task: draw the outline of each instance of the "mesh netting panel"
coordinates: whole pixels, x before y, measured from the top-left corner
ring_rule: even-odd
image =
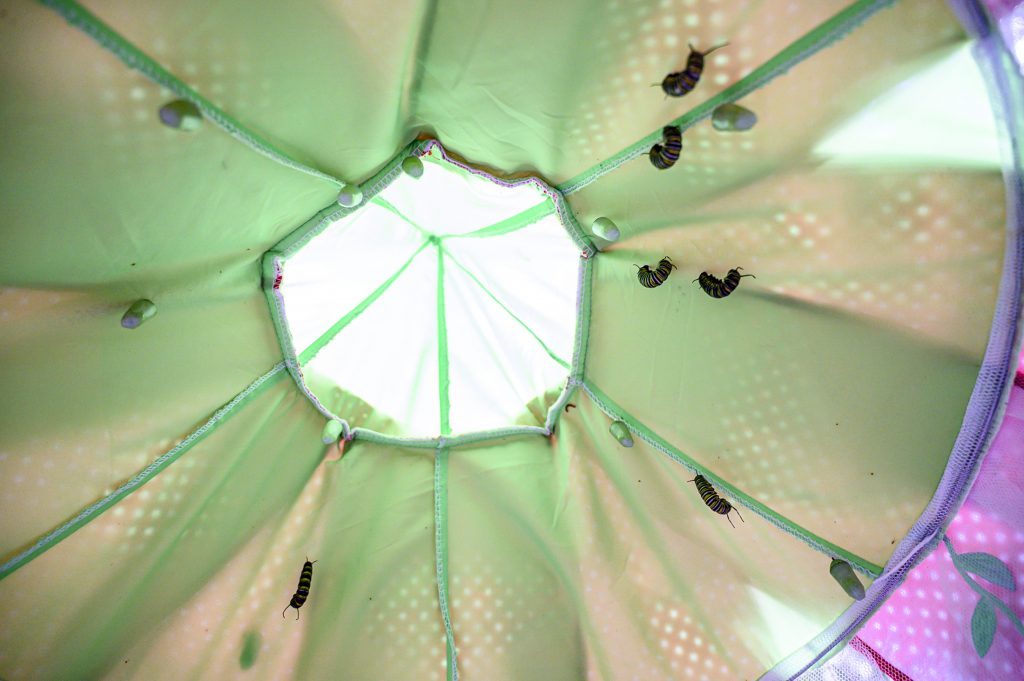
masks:
[[[1024,663],[1023,631],[1024,599],[1019,588],[1024,584],[1024,521],[1019,500],[1024,488],[1024,354],[1004,419],[966,502],[950,523],[944,544],[910,572],[904,584],[885,603],[844,650],[819,669],[801,676],[801,681],[879,679],[931,681],[954,679],[1014,679]],[[981,600],[1001,603],[991,607],[996,612],[994,631],[973,622]],[[989,555],[965,562],[963,554]],[[959,557],[954,560],[950,545]],[[1003,569],[990,567],[1001,562]]]

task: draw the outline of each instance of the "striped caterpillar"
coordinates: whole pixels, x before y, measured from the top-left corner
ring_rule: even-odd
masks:
[[[738,267],[729,270],[724,279],[720,279],[706,272],[702,272],[700,276],[692,281],[699,282],[700,286],[708,296],[715,298],[724,298],[731,294],[738,286],[742,277],[756,277],[755,275],[749,274],[740,275],[739,271],[743,268]]]
[[[728,43],[723,43],[712,48],[703,53],[698,51],[690,44],[690,53],[687,59],[687,65],[683,70],[667,74],[660,85],[663,90],[668,96],[679,97],[686,95],[696,87],[704,69],[704,58],[711,53],[728,45]]]
[[[669,257],[665,256],[660,261],[656,269],[652,270],[648,265],[641,266],[633,264],[638,268],[637,278],[643,287],[650,288],[654,288],[659,286],[665,282],[671,273],[672,269],[676,267],[671,261]]]
[[[733,507],[728,501],[718,495],[713,486],[701,475],[697,475],[694,479],[690,481],[695,483],[703,501],[711,510],[719,514],[726,516],[732,526],[735,527],[729,516],[730,512],[735,510],[742,521],[745,522],[738,510]]]

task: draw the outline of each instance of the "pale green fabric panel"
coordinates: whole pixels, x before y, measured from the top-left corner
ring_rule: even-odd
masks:
[[[522,439],[483,448],[460,448],[451,454],[449,488],[451,590],[461,678],[494,680],[532,678],[558,679],[685,678],[707,674],[715,678],[752,678],[837,616],[849,602],[827,574],[827,558],[749,512],[732,513],[736,528],[704,506],[687,470],[641,442],[631,449],[622,448],[607,432],[609,420],[583,394],[574,397],[577,408],[561,419],[552,451],[544,439]]]
[[[584,394],[576,394],[577,407],[560,421],[559,460],[567,456],[567,504],[576,517],[573,536],[579,548],[576,567],[586,599],[588,662],[598,679],[609,681],[624,678],[753,678],[843,611],[850,602],[826,572],[829,559],[745,509],[730,514],[735,527],[703,504],[690,472],[640,440],[631,448],[622,448],[608,433],[609,420]]]
[[[88,291],[7,289],[0,292],[0,354],[4,388],[0,395],[0,476],[5,482],[0,527],[0,551],[5,556],[77,513],[79,509],[110,491],[174,445],[213,412],[280,360],[266,315],[265,301],[253,284],[251,264],[227,270],[218,289],[198,301],[181,292],[158,297],[158,315],[133,332],[120,328],[119,319],[128,301],[117,303]]]
[[[281,625],[280,613],[297,581],[302,560],[298,548],[278,573],[288,588],[274,593],[268,606],[257,613],[260,628],[273,653],[289,663],[283,671],[302,679],[353,678],[381,679],[430,678],[431,671],[443,672],[444,644],[434,576],[433,451],[397,449],[359,442],[348,446],[339,462],[332,454],[322,468],[323,490],[295,516],[294,531],[309,534],[308,559],[317,559],[311,593],[297,623],[294,611],[286,613],[287,626]],[[282,668],[271,665],[250,670],[258,678],[281,678]],[[234,641],[225,641],[228,669],[237,648]]]
[[[646,207],[630,211],[646,228],[610,248],[632,257],[653,260],[666,252],[687,262],[696,270],[688,281],[705,268],[721,277],[731,267],[741,266],[758,278],[744,278],[741,291],[755,290],[799,304],[806,303],[861,317],[867,321],[909,332],[980,362],[989,335],[1003,253],[1006,219],[1002,176],[997,172],[952,170],[944,168],[868,172],[823,168],[778,173],[743,188],[741,202],[734,193],[713,198],[671,220]]]
[[[602,330],[592,336],[588,377],[623,408],[710,470],[808,529],[873,562],[884,563],[892,549],[890,541],[903,535],[931,496],[944,468],[978,369],[974,359],[861,318],[761,292],[773,284],[773,271],[763,266],[730,297],[716,301],[691,282],[705,263],[688,248],[684,230],[662,234],[661,244],[679,266],[666,285],[651,291],[635,282],[635,252],[605,252],[595,267],[594,327]]]
[[[868,169],[901,168],[929,166],[996,171],[1001,169],[998,125],[991,111],[986,82],[974,57],[974,44],[965,42],[946,57],[923,69],[874,100],[869,107],[846,120],[817,145],[814,153],[830,166]],[[956,97],[946,96],[950,83],[956,83]]]
[[[904,0],[746,99],[761,121],[748,134],[720,135],[705,121],[686,133],[681,162],[665,173],[639,158],[569,197],[582,223],[607,214],[623,229],[623,241],[596,256],[587,380],[689,456],[789,520],[880,565],[934,493],[974,383],[992,315],[1002,245],[1002,187],[996,173],[815,171],[814,144],[884,90],[945,55],[963,34],[938,0]],[[2,552],[5,559],[130,477],[282,358],[259,287],[261,253],[332,200],[336,187],[268,161],[208,123],[191,135],[161,127],[155,110],[170,97],[45,8],[21,2],[0,16],[0,154],[9,172],[0,179],[4,241],[0,301]],[[6,679],[445,678],[445,641],[435,580],[434,451],[356,443],[321,445],[323,420],[284,374],[194,449],[79,531],[0,581],[0,677]],[[434,130],[454,152],[507,173],[535,169],[554,182],[570,178],[724,89],[849,2],[647,2],[472,3],[405,0],[388,3],[149,3],[91,0],[88,7],[188,83],[301,161],[353,180],[365,179],[422,129]],[[704,507],[688,471],[642,441],[625,450],[607,433],[609,419],[579,390],[552,438],[526,437],[449,450],[450,603],[463,679],[753,678],[820,631],[850,603],[826,572],[829,558],[742,507],[729,521]],[[409,314],[359,317],[347,353],[361,358],[392,342],[392,372],[379,385],[409,401],[438,399],[435,339],[411,354],[401,332],[423,311],[434,322],[434,289]],[[355,427],[400,433],[401,419],[325,381],[314,360],[306,376],[322,400]],[[710,57],[699,88],[680,101],[649,85],[683,65],[690,40],[703,49],[725,39],[732,44]],[[727,300],[711,300],[689,281],[705,268],[720,274],[737,265],[756,275]],[[664,287],[641,289],[631,263],[653,263],[667,254],[680,266]],[[116,323],[125,306],[144,295],[158,302],[158,316],[130,333]],[[307,605],[281,617],[306,557],[317,560]],[[526,404],[518,423],[542,423],[553,394]]]
[[[605,393],[688,455],[796,523],[870,561],[881,564],[927,503],[945,465],[977,373],[993,312],[1004,221],[1001,180],[996,173],[847,173],[810,170],[807,156],[820,136],[893,84],[948,53],[961,34],[944,5],[903,2],[873,18],[857,31],[743,101],[761,118],[751,132],[727,135],[702,122],[685,134],[682,158],[672,171],[656,171],[642,157],[569,197],[582,222],[606,214],[622,227],[625,237],[597,259],[594,316],[588,375]],[[737,265],[753,274],[730,299],[712,300],[690,281],[705,270],[721,276]],[[631,263],[652,264],[667,254],[680,266],[664,288],[649,292],[637,285]]]
[[[158,678],[168,659],[155,660],[147,673],[132,668],[123,655],[135,645],[152,645],[154,632],[168,616],[180,611],[256,535],[270,538],[254,558],[257,566],[279,551],[286,559],[257,597],[267,619],[278,618],[294,587],[305,552],[315,548],[311,537],[303,534],[304,523],[284,524],[287,508],[293,507],[325,452],[318,436],[322,421],[290,382],[280,380],[164,472],[79,531],[0,583],[0,596],[7,605],[0,614],[0,649],[5,650],[0,676],[9,679],[101,678],[116,668],[129,677]],[[204,638],[202,620],[219,614],[212,610],[195,612],[194,633]],[[216,607],[229,610],[252,603],[242,596],[236,600],[219,602]],[[186,664],[179,652],[174,659]]]
[[[637,158],[570,196],[570,203],[584,225],[600,215],[610,216],[627,234],[675,223],[713,198],[730,199],[734,205],[745,203],[747,187],[758,180],[780,172],[817,166],[821,162],[810,151],[836,126],[866,106],[881,93],[942,58],[964,40],[961,29],[944,3],[928,0],[900,2],[877,13],[848,36],[797,65],[739,102],[757,114],[759,123],[744,133],[721,133],[705,120],[684,132],[682,153],[676,165],[668,171],[655,170],[646,157]],[[715,55],[710,56],[697,92],[716,79]],[[659,129],[662,124],[692,108],[692,101],[685,105],[646,132]]]
[[[19,169],[0,178],[4,244],[0,252],[0,282],[8,286],[0,296],[0,356],[4,376],[0,410],[0,471],[13,485],[5,491],[4,507],[17,505],[21,511],[1,514],[4,555],[70,517],[155,458],[282,357],[258,285],[261,252],[331,199],[334,190],[327,184],[278,166],[207,123],[196,133],[173,132],[159,123],[156,109],[169,97],[49,10],[32,2],[7,6],[0,28],[0,73],[6,92],[0,103],[0,147],[5,167]],[[134,300],[145,297],[157,302],[158,315],[136,331],[121,329],[119,318]],[[42,494],[46,501],[27,501]]]
[[[18,3],[0,26],[0,75],[7,90],[0,106],[5,122],[0,138],[5,166],[19,168],[19,173],[5,173],[0,184],[0,199],[4,206],[3,281],[34,286],[93,285],[114,300],[189,287],[192,294],[220,286],[220,271],[245,261],[255,263],[260,253],[332,199],[335,189],[329,184],[282,167],[248,149],[208,122],[192,134],[167,129],[157,118],[157,109],[171,97],[65,22],[52,11],[34,3]],[[59,45],[61,49],[41,50],[41,45]]]
[[[203,0],[141,4],[128,0],[93,0],[84,4],[151,56],[233,115],[302,161],[351,181],[362,181],[394,154],[411,137],[405,121],[409,111],[407,88],[414,74],[416,53],[428,5],[427,0],[396,0],[386,3],[347,3],[318,0],[314,2],[261,3],[257,6],[243,0],[211,3]]]
[[[238,517],[245,541],[224,552],[224,561],[204,570],[201,579],[159,619],[134,610],[130,616],[145,629],[145,635],[125,641],[101,678],[114,679],[250,678],[257,679],[306,678],[443,678],[444,647],[434,579],[433,540],[432,451],[395,450],[364,443],[349,446],[340,460],[333,446],[319,465],[321,446],[308,419],[311,410],[300,404],[302,424],[288,444],[277,449],[275,465],[252,461],[278,480],[262,479],[250,492],[262,501],[267,495],[288,494],[287,504],[274,504],[271,497],[265,519],[251,514]],[[296,620],[295,609],[281,610],[288,604],[306,557],[316,560],[309,597]],[[295,409],[271,416],[275,429],[289,429]],[[196,568],[171,554],[166,560],[190,573]],[[244,657],[243,651],[248,640],[256,641],[257,653]],[[127,573],[118,588],[130,587],[135,576]],[[68,678],[29,674],[20,678]],[[245,415],[238,426],[253,425]],[[163,588],[150,579],[151,589]],[[266,414],[251,414],[262,422]]]
[[[552,3],[440,3],[415,110],[416,120],[432,126],[445,142],[465,156],[508,172],[535,169],[552,182],[566,180],[643,136],[742,77],[804,33],[850,4],[844,0],[795,4],[786,0],[730,2],[727,7],[681,0],[645,3],[576,1]],[[729,40],[732,45],[709,58],[708,77],[683,101],[665,97],[661,90],[649,86],[686,64],[689,42],[702,49]],[[907,18],[919,22],[930,9],[947,10],[931,0],[918,0],[914,12],[885,17],[892,31],[908,31]],[[709,67],[713,59],[722,66]],[[933,28],[926,22],[922,32]]]
[[[929,498],[948,458],[988,337],[1003,246],[1002,180],[996,173],[935,171],[868,173],[826,171],[780,175],[745,188],[743,204],[726,195],[674,222],[618,243],[598,259],[594,322],[589,374],[606,393],[685,452],[779,512],[875,563],[882,563]],[[691,280],[706,268],[720,275],[739,265],[758,278],[744,278],[737,292],[724,301],[707,298]],[[666,253],[680,266],[665,286],[650,293],[635,284],[633,262],[653,262]],[[644,215],[654,226],[655,212]],[[639,356],[652,352],[653,362]]]
[[[537,436],[477,447],[452,449],[449,460],[449,561],[452,616],[455,628],[460,679],[475,680],[549,679],[553,681],[585,678],[585,629],[590,625],[582,615],[583,595],[576,561],[574,503],[568,484],[568,468],[564,454],[552,449],[549,439]]]

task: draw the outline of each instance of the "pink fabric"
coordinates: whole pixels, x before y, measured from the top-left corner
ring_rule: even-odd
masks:
[[[1006,44],[1009,51],[1015,58],[1024,73],[1024,0],[983,0],[982,4],[986,6]]]
[[[867,623],[858,635],[875,655],[857,650],[873,659],[888,676],[895,678],[878,660],[917,681],[994,680],[1024,679],[1024,639],[1001,611],[997,615],[997,629],[993,645],[984,658],[979,658],[974,648],[971,633],[971,617],[979,597],[958,574],[944,545],[940,547],[910,573],[905,583]],[[1017,376],[1001,426],[968,497],[946,532],[957,553],[984,552],[996,556],[1010,568],[1018,588],[1014,592],[977,578],[978,583],[1011,607],[1018,617],[1024,618],[1024,355]]]
[[[984,0],[983,3],[997,20],[1011,13],[1017,8],[1024,4],[1023,0]]]
[[[997,626],[994,643],[983,659],[977,656],[971,633],[971,620],[979,595],[966,584],[955,568],[944,544],[940,546],[910,573],[904,585],[881,607],[850,643],[851,648],[873,662],[877,669],[895,681],[971,681],[1024,679],[1024,638],[1001,611],[997,613]],[[976,577],[977,583],[1008,605],[1018,617],[1024,619],[1024,356],[1022,352],[1002,424],[968,496],[946,533],[957,553],[984,552],[998,557],[1012,572],[1017,590],[1005,589]],[[1024,0],[980,0],[988,10],[1006,46],[1024,74]]]

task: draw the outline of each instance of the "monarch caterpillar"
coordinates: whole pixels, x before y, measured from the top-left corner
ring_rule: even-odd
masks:
[[[738,267],[729,270],[724,279],[720,279],[706,272],[702,272],[698,278],[692,281],[699,282],[699,284],[706,294],[714,298],[723,298],[731,294],[738,286],[742,277],[756,277],[755,275],[749,274],[740,275],[739,272],[743,267]]]
[[[299,610],[304,604],[308,596],[312,578],[313,566],[316,561],[309,562],[308,557],[303,566],[297,588],[289,603],[282,612],[282,618],[289,607],[295,608],[297,615],[296,619],[299,620]]]
[[[704,58],[711,53],[728,45],[728,43],[724,43],[711,48],[703,53],[698,51],[690,44],[690,53],[687,59],[687,65],[683,70],[667,74],[661,84],[663,90],[668,96],[679,97],[684,96],[695,88],[702,74],[704,67]]]
[[[718,495],[713,486],[701,475],[697,475],[691,482],[695,482],[698,491],[704,503],[713,511],[719,514],[726,516],[732,526],[735,527],[729,516],[730,512],[735,510],[742,521],[745,522],[738,510],[733,507],[728,501]]]
[[[672,167],[679,158],[682,147],[682,134],[680,128],[676,126],[667,126],[662,130],[664,144],[654,144],[649,151],[649,159],[654,166],[659,169],[667,169]]]
[[[638,269],[637,277],[642,286],[649,288],[654,288],[661,285],[666,281],[675,265],[671,261],[669,257],[665,256],[660,261],[656,269],[652,270],[648,265],[641,266],[634,264]]]

